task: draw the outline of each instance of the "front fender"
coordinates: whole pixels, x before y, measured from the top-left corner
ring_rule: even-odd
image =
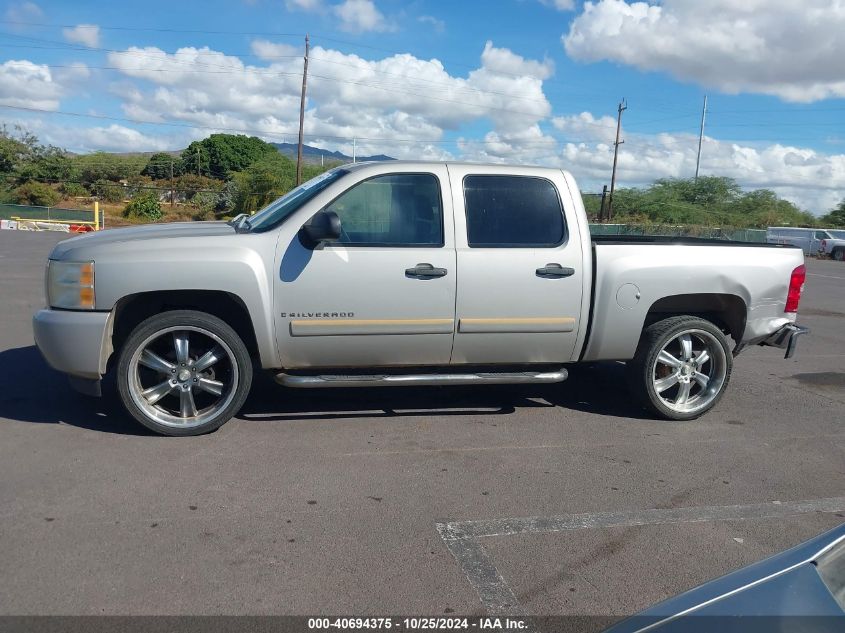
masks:
[[[243,234],[189,238],[153,239],[119,243],[68,253],[64,257],[81,260],[90,259],[95,261],[96,310],[111,311],[120,299],[132,295],[149,292],[191,290],[222,291],[240,298],[248,311],[252,321],[262,366],[275,367],[279,365],[279,356],[275,341],[272,316],[272,288],[269,277],[270,268],[264,258],[269,256],[271,265],[276,236]]]

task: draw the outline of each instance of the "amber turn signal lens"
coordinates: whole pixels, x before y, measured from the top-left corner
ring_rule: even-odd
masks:
[[[79,295],[79,304],[81,308],[94,308],[95,294],[93,288],[89,287],[81,287]]]
[[[81,264],[80,270],[79,283],[84,286],[93,286],[94,282],[94,267],[93,262]]]

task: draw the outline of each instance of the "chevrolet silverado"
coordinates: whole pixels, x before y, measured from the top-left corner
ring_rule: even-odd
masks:
[[[641,238],[593,237],[574,177],[560,169],[516,166],[390,161],[340,166],[302,184],[254,215],[217,222],[158,224],[102,231],[60,242],[50,254],[46,273],[47,307],[33,316],[34,338],[45,359],[81,392],[100,396],[102,376],[114,371],[119,398],[129,414],[152,430],[167,435],[194,435],[215,430],[238,412],[249,393],[254,366],[273,371],[279,384],[291,388],[562,382],[573,363],[607,360],[626,361],[631,391],[656,415],[671,420],[693,420],[715,406],[729,384],[734,356],[750,344],[780,347],[790,356],[805,329],[795,324],[805,273],[802,250],[788,245],[730,243],[686,238]]]

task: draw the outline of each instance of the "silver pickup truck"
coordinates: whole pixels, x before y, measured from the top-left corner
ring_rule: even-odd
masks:
[[[300,388],[461,384],[553,383],[565,380],[569,363],[608,360],[627,360],[631,391],[658,416],[681,421],[697,418],[716,404],[729,384],[733,356],[750,344],[783,348],[789,358],[803,329],[795,323],[805,272],[800,248],[669,238],[592,238],[578,188],[570,173],[549,168],[390,161],[340,166],[298,187],[253,216],[226,222],[177,223],[110,230],[60,242],[51,252],[46,273],[47,307],[33,316],[35,342],[50,365],[68,374],[77,390],[99,396],[102,376],[114,371],[119,396],[128,413],[154,431],[174,436],[211,432],[236,414],[247,398],[255,365],[273,372],[281,385]]]

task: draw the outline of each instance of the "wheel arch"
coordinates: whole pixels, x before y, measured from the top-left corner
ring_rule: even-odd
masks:
[[[643,331],[655,322],[674,316],[686,315],[699,317],[711,322],[733,338],[735,342],[741,341],[746,325],[748,309],[744,300],[740,296],[724,293],[690,293],[686,294],[670,295],[656,300],[648,309],[641,331]]]
[[[194,310],[207,313],[220,318],[236,331],[242,339],[247,349],[254,358],[259,358],[260,352],[253,323],[249,312],[243,300],[235,294],[219,290],[168,290],[141,292],[125,296],[116,303],[112,313],[112,324],[111,347],[108,360],[108,368],[112,367],[116,361],[119,351],[135,327],[151,316],[164,312],[176,310]]]

